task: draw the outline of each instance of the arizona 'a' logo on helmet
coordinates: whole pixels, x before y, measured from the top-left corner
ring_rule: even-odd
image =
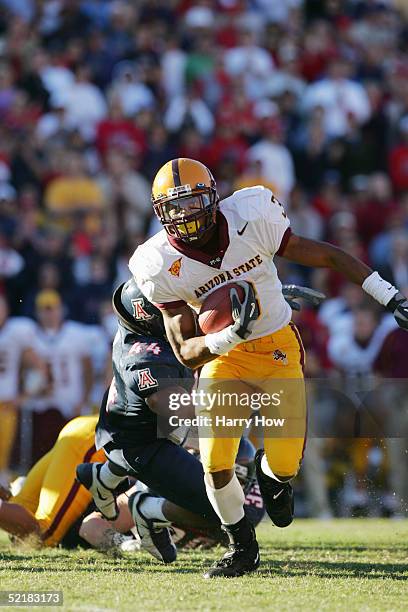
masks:
[[[196,160],[185,158],[179,158],[167,162],[157,173],[152,186],[152,202],[156,214],[168,234],[185,242],[197,242],[215,225],[216,217],[216,211],[219,200],[214,179],[209,169],[200,162]]]
[[[124,327],[135,334],[157,338],[165,338],[165,331],[163,319],[160,311],[150,302],[146,298],[140,290],[133,278],[121,285],[115,290],[112,301],[113,308],[121,323]]]
[[[151,319],[153,315],[147,312],[144,307],[144,302],[145,298],[138,298],[130,300],[132,304],[133,310],[133,317],[138,320],[146,320]]]

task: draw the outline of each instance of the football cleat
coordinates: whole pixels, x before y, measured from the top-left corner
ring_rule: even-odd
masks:
[[[100,471],[104,463],[84,463],[77,466],[76,471],[76,475],[77,481],[90,491],[93,497],[94,502],[98,509],[105,518],[110,521],[114,521],[118,516],[119,512],[114,491],[104,485],[100,478]]]
[[[233,536],[227,527],[222,526],[222,528],[228,535],[230,542],[227,552],[204,574],[204,578],[209,579],[218,577],[235,578],[254,571],[259,567],[260,561],[259,549],[254,530],[251,526],[251,538],[245,545],[241,542],[235,541]]]
[[[175,561],[177,556],[177,550],[172,540],[170,529],[171,522],[161,520],[150,519],[144,516],[141,507],[142,501],[150,495],[142,491],[138,491],[130,496],[128,503],[129,508],[139,535],[141,548],[145,550],[158,560],[167,563],[171,563]]]
[[[294,511],[294,498],[293,489],[289,482],[282,483],[264,474],[261,468],[261,461],[264,454],[264,449],[259,449],[255,456],[256,473],[259,487],[265,506],[267,512],[273,523],[277,526],[282,528],[288,526],[293,521]]]

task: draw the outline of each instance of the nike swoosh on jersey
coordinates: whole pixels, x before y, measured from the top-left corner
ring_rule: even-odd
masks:
[[[242,236],[244,232],[245,231],[248,224],[248,221],[243,227],[241,230],[237,230],[237,234],[240,236]]]
[[[273,500],[276,500],[281,494],[284,490],[285,489],[281,489],[277,494],[273,495]]]

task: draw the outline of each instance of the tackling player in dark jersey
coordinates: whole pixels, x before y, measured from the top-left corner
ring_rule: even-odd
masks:
[[[127,476],[135,477],[157,494],[139,490],[129,498],[129,507],[144,548],[157,558],[167,563],[176,560],[176,549],[170,536],[169,525],[174,522],[195,528],[219,530],[220,521],[208,499],[204,482],[204,473],[200,461],[180,445],[180,431],[170,431],[168,437],[158,437],[158,420],[161,415],[168,422],[169,398],[172,394],[187,394],[194,382],[192,372],[177,361],[167,340],[161,313],[143,295],[132,278],[116,290],[112,303],[120,322],[113,346],[113,381],[103,400],[96,430],[96,448],[104,448],[108,459],[107,463],[82,464],[77,467],[77,479],[92,493],[96,506],[106,519],[114,521],[118,514],[114,491]],[[290,286],[287,298],[305,297],[311,301],[320,300],[321,295],[301,289],[296,292]]]

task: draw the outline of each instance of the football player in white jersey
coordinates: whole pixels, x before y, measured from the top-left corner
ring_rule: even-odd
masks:
[[[0,418],[1,424],[0,447],[0,483],[7,484],[9,477],[9,461],[16,433],[19,407],[26,397],[28,389],[20,389],[20,383],[22,371],[38,372],[40,376],[44,374],[44,364],[33,349],[33,345],[35,325],[33,321],[24,317],[9,317],[8,305],[4,297],[0,295]]]
[[[224,388],[219,379],[232,381],[241,394],[252,389],[245,381],[262,381],[261,389],[271,390],[273,381],[291,381],[288,398],[279,408],[279,414],[286,419],[282,435],[272,434],[264,428],[264,449],[258,451],[256,459],[257,477],[267,512],[276,526],[285,527],[293,520],[293,492],[290,481],[298,471],[303,454],[306,425],[306,413],[303,380],[304,353],[299,333],[291,321],[291,310],[284,299],[273,258],[277,254],[295,263],[315,267],[327,267],[341,273],[350,281],[357,284],[392,312],[401,328],[408,329],[408,301],[400,292],[362,262],[337,247],[298,236],[293,233],[284,208],[269,189],[259,186],[241,189],[220,202],[212,173],[197,160],[179,158],[168,162],[158,172],[152,185],[152,199],[155,212],[164,229],[139,247],[130,260],[129,267],[143,293],[163,311],[167,336],[178,359],[188,368],[201,368],[199,388],[217,393]],[[230,550],[206,573],[204,577],[224,576],[235,577],[254,570],[259,566],[259,553],[255,533],[244,515],[242,490],[233,471],[239,440],[239,430],[229,437],[214,429],[214,423],[225,408],[216,402],[211,406],[212,426],[200,435],[200,451],[205,472],[207,494],[230,539]],[[230,295],[236,321],[221,331],[201,336],[191,336],[193,315],[190,306],[198,308],[211,291],[228,282],[240,282],[243,298],[233,288]],[[198,405],[197,415],[208,414],[208,406]]]
[[[33,411],[34,452],[33,457],[36,461],[53,446],[60,430],[68,420],[81,415],[89,403],[93,382],[92,351],[86,326],[72,320],[64,320],[63,305],[59,294],[53,290],[43,290],[36,297],[36,314],[38,322],[33,345],[38,353],[47,363],[47,380],[41,393],[29,403]]]

